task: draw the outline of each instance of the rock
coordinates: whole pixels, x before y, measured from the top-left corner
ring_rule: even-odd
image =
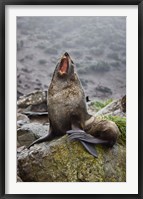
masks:
[[[121,105],[123,112],[126,112],[126,94],[121,100]]]
[[[18,128],[23,125],[27,123],[31,123],[30,122],[29,118],[25,115],[20,113],[17,113],[17,124]]]
[[[48,122],[47,102],[47,91],[38,90],[28,94],[29,95],[24,95],[19,98],[17,102],[17,108],[18,106],[17,112],[20,114],[28,116],[28,117],[30,120],[30,122],[35,122],[43,124]],[[25,123],[26,123],[25,119],[24,121],[19,121],[17,122],[18,128]]]
[[[23,94],[19,89],[18,87],[17,90],[17,100],[20,96],[24,95]]]
[[[47,125],[43,125],[38,123],[28,123],[30,124],[25,124],[17,130],[17,137],[18,147],[21,146],[26,145],[24,146],[29,146],[32,142],[40,137],[45,135],[46,133],[47,135],[48,127]]]
[[[37,109],[41,111],[45,111],[43,110],[47,111],[47,91],[44,91],[38,90],[36,91],[35,91],[26,95],[20,97],[17,103],[18,108],[27,108],[27,110],[28,111],[37,111]],[[26,107],[30,107],[28,108]]]
[[[25,149],[27,148],[24,146],[20,146],[22,147],[17,148],[17,153],[20,153]]]
[[[115,100],[106,106],[102,109],[100,110],[95,114],[94,115],[94,116],[107,115],[117,116],[124,117],[126,116],[126,113],[123,112],[121,105],[121,99],[117,99],[119,100]]]
[[[21,146],[19,142],[17,140],[17,148],[19,148]]]
[[[18,165],[19,175],[23,181],[30,182],[32,181],[37,182],[126,182],[126,150],[124,146],[117,144],[112,148],[108,148],[100,145],[96,146],[96,149],[98,154],[98,158],[95,158],[86,151],[81,144],[77,141],[69,142],[66,135],[61,138],[57,140],[54,140],[50,142],[46,142],[39,144],[37,144],[30,148],[30,150],[25,149],[20,153],[18,155]]]

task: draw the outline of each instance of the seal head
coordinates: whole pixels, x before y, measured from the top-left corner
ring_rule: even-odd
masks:
[[[64,81],[69,78],[74,74],[74,67],[75,67],[73,62],[68,53],[66,51],[59,61],[56,67],[53,75],[53,79],[51,80],[56,79],[56,81],[59,80]]]

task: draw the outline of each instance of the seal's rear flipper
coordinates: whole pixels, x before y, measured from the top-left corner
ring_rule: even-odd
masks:
[[[107,140],[103,140],[98,138],[96,138],[93,136],[89,134],[88,134],[82,130],[76,129],[78,130],[70,130],[66,132],[68,135],[69,140],[73,140],[77,139],[82,141],[94,144],[105,144],[103,143],[107,144],[108,142]]]
[[[90,144],[86,142],[79,140],[80,142],[90,154],[97,158],[98,157],[97,154],[95,147],[93,144]]]
[[[81,143],[90,154],[97,158],[98,157],[97,154],[95,147],[93,144],[99,144],[108,143],[108,141],[99,139],[94,137],[91,135],[84,132],[83,130],[78,129],[76,130],[70,130],[66,132],[68,135],[68,137],[70,141],[75,140],[79,140]]]

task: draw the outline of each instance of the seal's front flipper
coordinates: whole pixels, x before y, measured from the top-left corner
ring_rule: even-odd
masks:
[[[46,141],[50,140],[49,141],[53,138],[52,137],[50,132],[49,134],[43,137],[40,137],[40,138],[36,140],[27,147],[28,149],[35,144],[40,143]]]
[[[90,144],[86,142],[79,140],[80,142],[90,154],[97,158],[98,157],[97,154],[95,147],[93,144]]]

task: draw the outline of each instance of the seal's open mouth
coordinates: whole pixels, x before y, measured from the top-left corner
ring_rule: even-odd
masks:
[[[65,53],[61,59],[60,63],[59,64],[59,73],[62,75],[68,73],[69,63],[69,57],[68,53]]]
[[[59,66],[59,71],[62,75],[63,74],[68,72],[69,63],[68,62],[68,58],[66,57],[67,58],[62,58],[62,59]]]

